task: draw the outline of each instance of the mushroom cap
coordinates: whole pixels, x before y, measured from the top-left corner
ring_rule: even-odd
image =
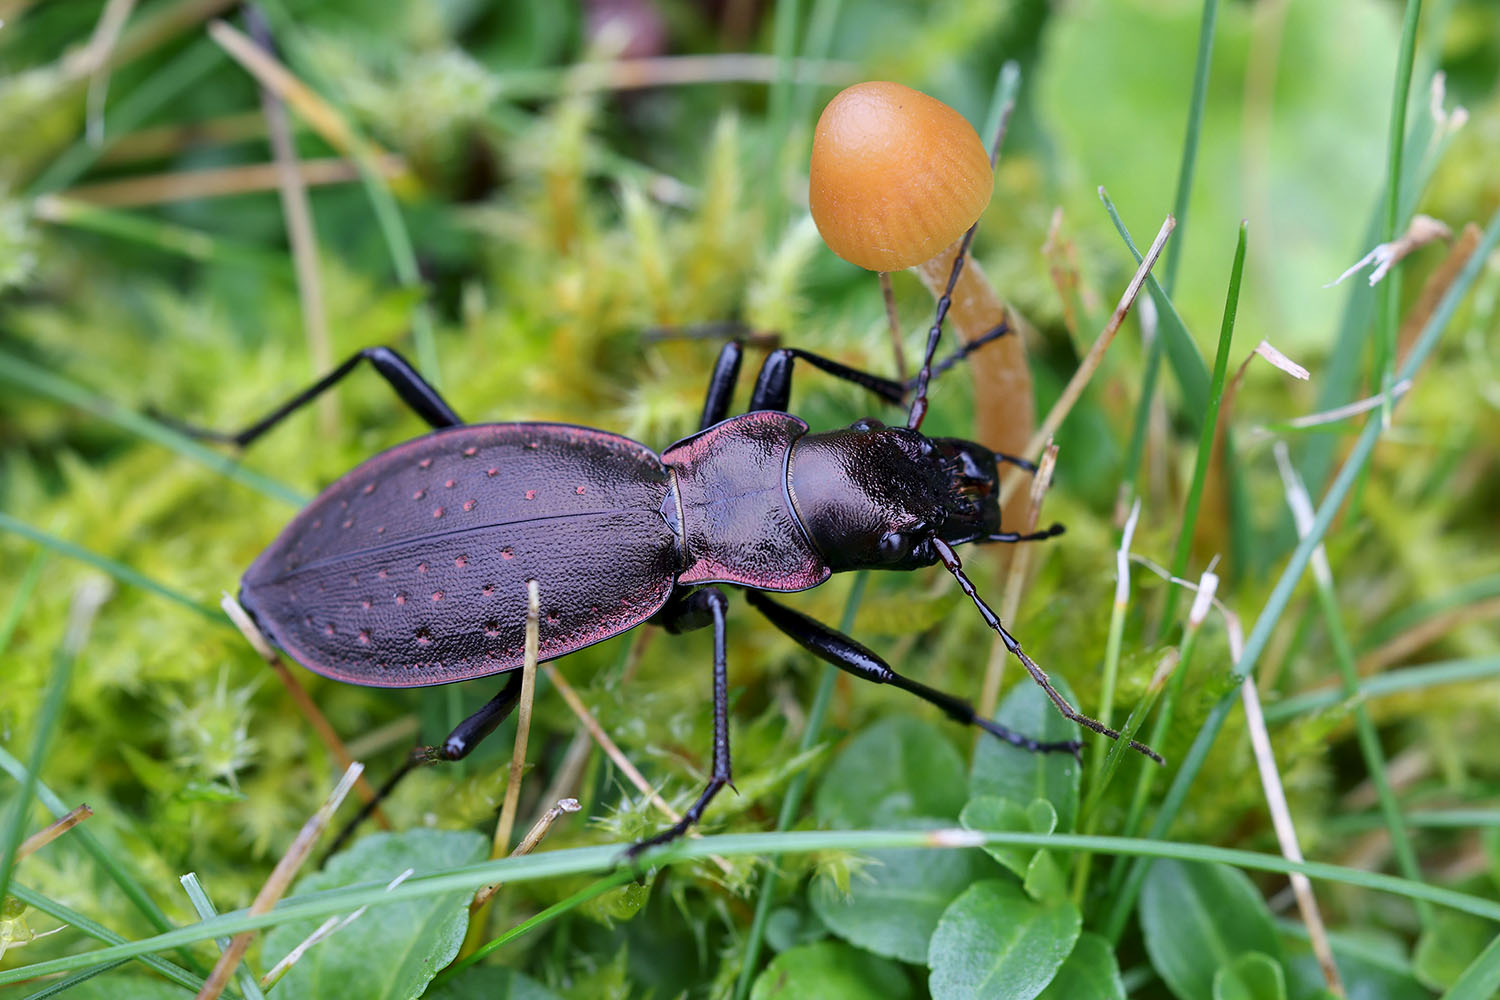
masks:
[[[971,124],[943,102],[897,83],[876,81],[856,84],[835,95],[821,114],[814,135],[810,171],[810,206],[813,219],[828,246],[841,257],[869,270],[893,272],[928,260],[959,238],[977,219],[990,200],[994,181],[989,156]]]

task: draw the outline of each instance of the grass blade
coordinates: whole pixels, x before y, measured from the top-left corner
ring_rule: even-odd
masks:
[[[1164,340],[1164,350],[1181,387],[1184,407],[1189,412],[1200,412],[1207,407],[1209,392],[1209,372],[1197,347],[1170,298],[1152,273],[1147,275],[1147,286],[1160,317],[1160,335]],[[1101,188],[1100,197],[1106,210],[1133,257],[1139,263],[1143,258],[1113,203]]]
[[[17,851],[24,837],[40,770],[46,759],[52,735],[62,711],[73,668],[91,630],[94,617],[108,595],[108,584],[92,577],[80,585],[74,595],[66,631],[54,657],[51,675],[41,708],[36,718],[30,764],[21,783],[21,791],[12,808],[9,820],[0,839],[0,901],[5,898],[13,873]]]
[[[645,859],[655,867],[712,857],[773,856],[796,853],[905,848],[951,849],[993,845],[1114,854],[1220,864],[1285,875],[1299,872],[1311,878],[1427,901],[1489,920],[1500,921],[1500,901],[1389,875],[1320,862],[1292,862],[1280,856],[1197,844],[1113,837],[940,829],[936,830],[841,830],[713,835],[679,842]],[[150,938],[0,971],[0,985],[119,961],[221,936],[239,934],[295,920],[325,917],[359,908],[477,888],[496,880],[514,884],[592,872],[609,872],[623,882],[635,873],[617,865],[628,844],[617,843],[547,852],[487,862],[415,877],[390,890],[380,881],[284,899],[272,912],[255,914],[240,910]]]
[[[1191,545],[1212,456],[1227,373],[1228,358],[1232,341],[1247,245],[1247,223],[1241,222],[1222,320],[1210,390],[1210,397],[1200,430],[1199,441],[1190,488],[1185,502],[1170,571],[1172,576],[1181,577],[1186,575]],[[1171,622],[1175,616],[1179,589],[1169,586],[1162,616],[1163,622]]]

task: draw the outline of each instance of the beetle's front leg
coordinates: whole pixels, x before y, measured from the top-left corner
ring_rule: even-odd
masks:
[[[894,685],[939,708],[956,722],[975,725],[1010,744],[1036,753],[1067,752],[1078,758],[1082,744],[1078,741],[1040,741],[1016,732],[978,714],[968,702],[930,687],[896,672],[879,656],[853,639],[809,617],[775,602],[760,591],[747,591],[747,600],[776,626],[810,652],[829,663],[853,675],[872,682]]]
[[[732,784],[729,738],[726,651],[726,628],[727,598],[719,588],[709,587],[694,591],[684,597],[673,600],[658,616],[658,622],[672,632],[682,632],[712,624],[714,631],[713,758],[712,773],[707,785],[697,800],[675,824],[659,833],[635,844],[627,852],[627,857],[634,857],[646,849],[679,838],[698,822],[709,803],[725,785]]]

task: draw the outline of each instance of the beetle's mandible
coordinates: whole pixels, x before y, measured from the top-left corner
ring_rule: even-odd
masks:
[[[725,651],[727,587],[742,589],[750,605],[813,654],[859,678],[900,687],[955,718],[1029,751],[1079,753],[1078,742],[1039,742],[977,715],[969,703],[900,674],[859,642],[768,597],[819,586],[834,572],[859,569],[913,570],[941,563],[1066,717],[1115,739],[1120,734],[1079,713],[1058,694],[966,578],[954,547],[970,543],[1034,541],[1054,536],[1061,526],[1025,535],[1000,530],[998,464],[1032,465],[969,441],[920,434],[930,380],[979,345],[1008,332],[1000,328],[933,368],[942,322],[964,256],[960,252],[936,315],[906,426],[889,427],[872,418],[818,434],[788,411],[793,366],[799,360],[899,405],[909,386],[804,351],[777,347],[762,364],[746,414],[727,415],[743,356],[739,342],[725,344],[711,378],[699,431],[660,452],[608,431],[545,423],[466,424],[401,356],[386,348],[364,349],[265,418],[236,435],[193,432],[244,447],[367,360],[434,430],[371,458],[325,489],[252,564],[241,581],[240,600],[266,636],[307,668],[338,680],[370,686],[415,687],[507,674],[502,691],[436,747],[418,747],[407,765],[463,758],[509,714],[519,698],[529,580],[540,582],[540,660],[554,659],[649,621],[675,632],[713,626],[713,776],[681,821],[636,846],[636,850],[683,835],[731,777]]]

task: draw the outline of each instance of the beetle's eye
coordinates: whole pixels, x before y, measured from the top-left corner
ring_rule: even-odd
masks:
[[[892,561],[902,558],[908,553],[912,545],[913,537],[903,532],[889,532],[880,538],[879,547],[881,555],[886,559]]]

